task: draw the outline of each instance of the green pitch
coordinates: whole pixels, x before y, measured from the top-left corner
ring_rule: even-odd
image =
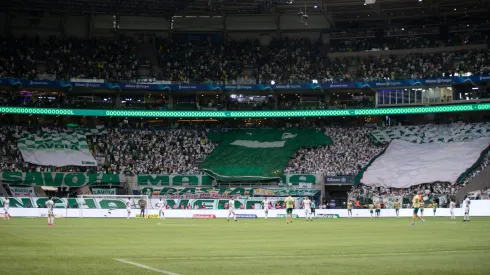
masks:
[[[288,225],[281,219],[258,220],[244,219],[237,222],[222,220],[195,220],[173,219],[162,220],[120,219],[56,219],[57,227],[47,227],[47,219],[29,219],[15,218],[10,221],[0,220],[0,264],[2,274],[57,274],[83,275],[102,274],[106,275],[165,274],[211,274],[216,275],[295,274],[363,274],[389,275],[412,274],[489,274],[490,266],[490,218],[475,218],[469,223],[463,223],[460,218],[454,221],[447,218],[428,218],[427,223],[410,226],[409,218],[391,219],[320,219],[310,222],[299,219]],[[134,263],[129,264],[114,259]]]

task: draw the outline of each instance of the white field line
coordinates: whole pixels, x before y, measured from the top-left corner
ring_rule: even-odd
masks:
[[[169,275],[179,275],[179,274],[164,270],[156,269],[145,265],[122,259],[113,259],[116,261],[127,264],[135,266],[141,268],[145,269],[159,273]]]
[[[158,257],[141,258],[139,259],[148,260],[210,260],[217,259],[215,260],[224,259],[246,259],[269,258],[273,259],[276,258],[311,258],[311,255],[262,255],[260,256],[220,256],[198,257],[164,257],[156,258]],[[356,253],[334,254],[327,254],[321,256],[323,257],[360,257],[383,256],[400,256],[416,254],[420,254],[420,252],[415,251],[413,252],[394,252],[371,254],[373,253]],[[471,252],[479,252],[490,251],[486,249],[477,249],[475,250],[456,250],[436,251],[432,251],[424,252],[425,254],[429,253],[446,254],[458,253]]]

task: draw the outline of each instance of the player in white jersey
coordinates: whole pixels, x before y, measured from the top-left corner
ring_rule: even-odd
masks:
[[[311,214],[311,199],[310,201],[307,195],[304,200],[302,202],[302,206],[305,212],[306,220],[312,221]]]
[[[128,198],[128,199],[125,203],[127,210],[127,219],[130,219],[131,211],[131,198]]]
[[[265,217],[266,220],[268,217],[269,206],[269,202],[267,196],[264,200],[265,201],[262,201]]]
[[[450,207],[450,211],[451,219],[455,219],[455,209],[456,205],[454,201],[451,200],[449,205]]]
[[[229,212],[228,217],[228,222],[230,218],[230,216],[233,216],[234,220],[237,221],[236,217],[235,208],[235,200],[232,198],[231,197],[228,203]]]
[[[48,210],[48,215],[47,213],[48,219],[48,225],[51,226],[55,226],[54,221],[54,212],[53,210],[54,206],[54,202],[50,196],[49,199],[45,204]]]
[[[4,219],[10,220],[11,218],[10,214],[9,213],[9,208],[10,204],[8,196],[5,196],[4,200],[3,201],[4,215]]]
[[[468,222],[470,221],[469,214],[470,210],[470,206],[471,202],[469,198],[468,197],[463,201],[464,211],[464,220],[463,220],[464,222],[468,221]]]
[[[157,201],[157,206],[159,209],[159,215],[160,219],[165,219],[164,217],[164,213],[165,203],[162,199],[161,197],[158,203]]]

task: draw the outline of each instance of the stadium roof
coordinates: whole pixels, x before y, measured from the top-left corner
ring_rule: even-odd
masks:
[[[364,5],[364,0],[10,0],[8,1],[0,1],[0,9],[11,11],[44,11],[70,13],[98,13],[120,15],[141,15],[165,17],[170,17],[176,15],[218,15],[222,16],[233,14],[295,14],[306,9],[306,14],[325,14],[331,23],[356,21],[371,22],[390,22],[394,20],[415,21],[433,20],[435,24],[444,21],[451,23],[456,23],[464,19],[486,22],[489,18],[490,6],[490,0],[377,0],[374,5]]]

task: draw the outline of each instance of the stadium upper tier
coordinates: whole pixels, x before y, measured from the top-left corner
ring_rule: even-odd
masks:
[[[322,83],[339,82],[369,82],[450,77],[465,75],[481,76],[490,73],[490,63],[486,44],[455,48],[433,48],[434,52],[417,52],[387,55],[382,52],[373,52],[369,54],[334,57],[325,44],[304,39],[294,40],[289,39],[275,40],[266,46],[252,40],[240,41],[231,41],[225,44],[208,41],[194,42],[190,41],[180,42],[176,40],[156,40],[151,51],[138,50],[138,42],[126,37],[88,39],[68,38],[52,38],[44,39],[3,37],[0,41],[0,76],[17,79],[47,79],[65,81],[75,78],[92,79],[100,79],[110,82],[136,81],[141,78],[179,83],[268,84],[272,83],[284,84]],[[332,85],[327,88],[338,88]],[[166,88],[162,86],[158,90]]]

